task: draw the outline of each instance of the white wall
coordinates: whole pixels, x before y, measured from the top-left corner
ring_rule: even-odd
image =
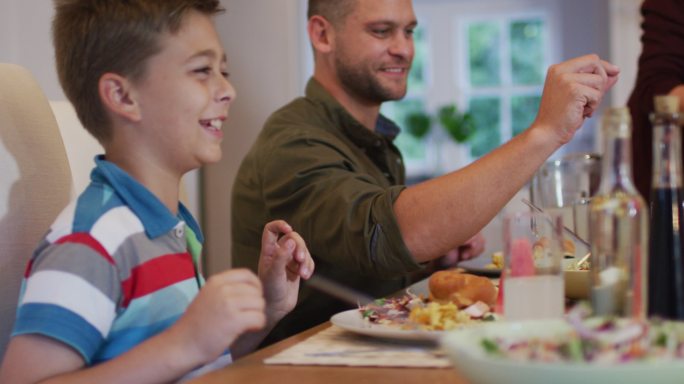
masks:
[[[227,125],[224,129],[223,156],[222,162],[203,168],[203,187],[205,202],[204,219],[204,229],[207,240],[205,247],[208,256],[206,269],[211,273],[230,267],[230,198],[232,185],[240,162],[255,139],[267,117],[275,110],[302,93],[302,69],[305,65],[304,51],[308,46],[301,46],[301,33],[305,20],[300,0],[270,0],[226,0],[227,13],[216,22],[227,52],[231,80],[237,91],[237,98],[231,109]]]
[[[58,81],[54,65],[54,57],[50,33],[52,15],[53,15],[52,1],[44,0],[0,0],[0,58],[0,62],[8,62],[22,65],[30,70],[49,99],[54,100],[63,100],[64,96]]]

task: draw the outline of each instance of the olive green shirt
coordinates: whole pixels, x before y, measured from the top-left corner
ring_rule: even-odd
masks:
[[[250,151],[242,162],[233,187],[232,204],[232,253],[234,267],[248,267],[256,271],[264,224],[275,219],[284,219],[304,238],[316,264],[316,272],[375,297],[381,297],[401,289],[408,283],[407,273],[421,269],[421,265],[414,261],[402,238],[392,205],[404,188],[405,170],[399,151],[391,142],[399,130],[394,123],[381,116],[374,132],[361,125],[315,80],[311,78],[306,89],[306,96],[296,99],[271,115]],[[325,321],[332,315],[351,306],[307,288],[305,284],[301,290],[297,307],[279,323],[265,343],[273,342]]]

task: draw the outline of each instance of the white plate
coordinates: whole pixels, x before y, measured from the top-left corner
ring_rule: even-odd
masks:
[[[374,324],[364,320],[358,309],[353,309],[335,314],[330,320],[334,325],[349,331],[364,335],[381,338],[403,340],[426,341],[435,341],[446,333],[442,331],[406,330],[395,327],[386,325]]]
[[[483,384],[505,383],[509,384],[524,383],[528,384],[541,383],[568,384],[605,384],[609,383],[632,384],[660,384],[681,383],[684,376],[684,361],[661,361],[633,362],[620,365],[605,365],[582,363],[558,363],[518,362],[490,356],[483,350],[481,343],[483,338],[499,337],[511,340],[550,336],[568,329],[569,325],[562,320],[537,320],[539,321],[490,323],[479,327],[447,333],[441,342],[451,361],[458,371],[474,383]]]

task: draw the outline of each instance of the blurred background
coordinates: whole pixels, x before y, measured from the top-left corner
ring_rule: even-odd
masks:
[[[383,112],[405,128],[396,141],[405,157],[409,179],[414,182],[462,167],[493,149],[527,127],[535,117],[547,68],[551,64],[588,53],[595,53],[622,67],[621,79],[601,106],[625,105],[635,79],[637,57],[640,52],[639,0],[413,0],[419,24],[415,37],[416,54],[406,99],[383,105]],[[305,31],[306,0],[221,0],[228,11],[217,17],[216,24],[227,52],[232,82],[238,94],[225,129],[223,160],[191,174],[184,180],[190,207],[200,220],[206,236],[205,255],[206,271],[210,274],[230,266],[230,191],[238,166],[270,113],[300,94],[312,70],[311,53]],[[16,63],[26,67],[33,73],[50,100],[64,100],[54,68],[50,29],[53,2],[44,0],[0,0],[0,62]],[[572,142],[554,154],[554,158],[577,152],[599,152],[601,139],[597,130],[600,114],[588,120]]]

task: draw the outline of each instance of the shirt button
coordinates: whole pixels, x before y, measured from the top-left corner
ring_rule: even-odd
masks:
[[[389,173],[385,172],[383,174],[386,178],[390,178],[391,176]]]
[[[184,235],[184,230],[181,226],[175,228],[175,236],[179,238],[182,238]]]
[[[402,162],[403,161],[399,158],[397,158],[396,161],[397,164],[401,164]]]
[[[380,140],[376,140],[374,143],[374,146],[378,148],[381,147],[382,144]]]

